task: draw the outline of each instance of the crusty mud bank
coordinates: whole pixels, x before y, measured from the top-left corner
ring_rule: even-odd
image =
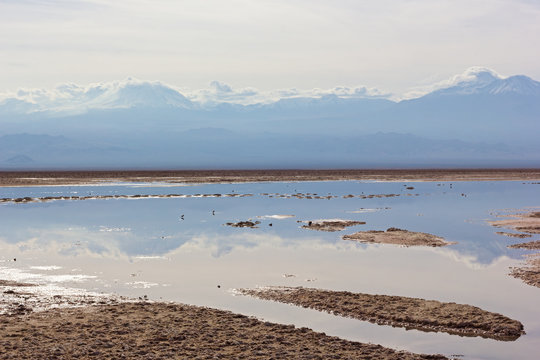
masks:
[[[540,241],[530,241],[532,242],[528,242],[510,245],[507,247],[512,248],[521,249],[536,250],[540,250]]]
[[[424,246],[439,247],[454,244],[453,242],[449,242],[440,237],[428,233],[416,232],[391,227],[385,231],[378,231],[374,230],[357,232],[353,234],[341,236],[345,240],[351,240],[367,243],[392,244],[406,246]]]
[[[333,199],[338,198],[341,196],[333,195],[320,195],[316,193],[304,193],[296,192],[291,194],[271,193],[261,193],[260,195],[269,197],[270,198],[281,198],[290,199],[294,198],[299,199]],[[399,194],[393,193],[388,194],[352,194],[342,195],[341,198],[346,199],[358,198],[363,199],[384,198],[388,198],[404,196],[420,196],[420,194],[407,193]]]
[[[515,340],[524,334],[523,325],[518,321],[499,314],[486,311],[474,306],[454,303],[445,303],[434,300],[428,300],[398,296],[375,295],[297,287],[268,287],[255,289],[242,289],[238,290],[241,294],[253,296],[258,298],[301,306],[331,313],[336,315],[350,317],[382,325],[387,325],[425,331],[444,332],[464,336],[477,336],[507,341]]]
[[[229,197],[250,197],[254,194],[241,194],[237,193],[221,194],[218,193],[214,194],[147,194],[125,195],[100,195],[78,196],[63,196],[31,197],[9,198],[0,198],[0,203],[20,203],[43,202],[66,200],[93,200],[98,199],[102,200],[117,199],[137,199],[160,198],[186,198]]]
[[[70,359],[74,358],[157,359],[214,359],[218,358],[237,359],[406,359],[447,359],[441,355],[422,355],[396,351],[382,346],[348,341],[318,333],[306,328],[275,324],[221,310],[176,304],[137,302],[79,308],[58,309],[22,316],[0,316],[0,359]]]
[[[510,219],[492,221],[488,222],[492,225],[496,227],[508,228],[512,229],[529,234],[540,234],[540,212],[529,212],[527,213],[510,214],[506,216]]]
[[[234,223],[232,222],[227,222],[225,225],[233,227],[245,228],[243,227],[252,228],[258,228],[258,225],[262,222],[258,221],[255,221],[255,222],[248,220],[246,221],[242,221]]]
[[[62,307],[81,307],[79,306],[114,304],[127,301],[134,301],[129,299],[114,295],[89,292],[81,289],[73,289],[56,286],[16,282],[12,281],[0,280],[0,315],[22,315]]]
[[[466,181],[511,180],[534,181],[540,180],[540,169],[396,169],[368,170],[350,169],[346,170],[202,170],[198,171],[184,170],[168,170],[158,171],[154,170],[142,171],[0,171],[0,186],[64,185],[99,183],[105,181],[147,182],[196,183],[270,182],[279,181],[312,181],[347,180],[402,181]]]
[[[341,231],[351,226],[363,225],[367,223],[363,221],[350,220],[332,219],[330,220],[322,220],[304,221],[308,224],[302,226],[302,228],[306,229],[331,232]]]
[[[174,193],[172,194],[146,194],[124,195],[99,195],[77,196],[58,196],[36,197],[2,198],[0,198],[0,203],[21,203],[44,202],[67,200],[88,200],[131,199],[166,198],[209,198],[226,197],[251,197],[255,194],[228,193],[224,194],[217,193],[211,194],[180,194]],[[322,196],[314,195],[308,195],[299,193],[293,194],[274,194],[262,193],[261,196],[276,197],[289,199],[293,198],[304,199],[334,199],[339,196],[331,195]],[[410,196],[419,196],[419,194],[392,194],[348,195],[343,196],[343,198],[358,198],[365,199],[389,197]]]
[[[505,236],[509,237],[518,238],[528,238],[533,236],[530,234],[517,233],[501,232],[496,232],[496,234]]]
[[[527,259],[521,266],[512,268],[511,269],[510,275],[514,277],[522,280],[526,284],[540,288],[540,252]]]
[[[505,215],[507,219],[488,222],[495,227],[509,228],[521,232],[514,237],[522,238],[540,234],[540,211],[520,211],[516,213]],[[521,280],[525,283],[532,286],[540,287],[540,252],[527,255],[525,260],[520,266],[511,268],[510,275]],[[529,242],[509,245],[509,248],[533,250],[540,250],[540,241],[533,241]]]

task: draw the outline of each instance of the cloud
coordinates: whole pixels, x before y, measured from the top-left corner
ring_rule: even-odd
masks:
[[[71,83],[61,84],[51,89],[27,88],[21,88],[13,92],[0,93],[0,105],[7,100],[13,99],[35,105],[31,111],[47,111],[71,114],[83,113],[91,109],[129,108],[140,105],[151,106],[167,106],[186,107],[190,103],[176,88],[158,81],[143,81],[130,77],[125,80],[99,83],[94,83],[84,86]]]
[[[239,105],[270,104],[280,100],[300,98],[317,99],[332,96],[343,99],[388,99],[396,101],[417,98],[432,92],[457,86],[461,87],[464,93],[470,92],[499,80],[508,78],[487,67],[475,66],[467,69],[462,73],[450,77],[444,80],[425,85],[414,87],[399,95],[384,91],[374,87],[359,86],[337,86],[330,88],[313,88],[309,89],[287,88],[263,91],[253,87],[243,87],[237,88],[224,82],[212,81],[206,88],[198,89],[183,88],[158,81],[147,81],[129,77],[124,80],[80,85],[73,83],[60,84],[51,89],[21,88],[15,91],[0,93],[0,106],[7,111],[9,107],[15,111],[46,111],[69,114],[84,113],[91,109],[129,108],[138,106],[155,107],[172,107],[189,108],[193,106],[210,107],[225,103]]]
[[[260,91],[254,87],[235,88],[225,83],[217,81],[212,81],[209,88],[191,91],[186,89],[183,90],[186,96],[192,101],[209,105],[223,103],[228,103],[245,105],[254,104],[265,104],[275,102],[283,99],[298,98],[319,98],[330,95],[348,99],[357,98],[391,98],[391,94],[375,88],[371,88],[364,86],[351,87],[339,86],[328,89],[317,88],[300,90],[296,88],[282,89],[266,91]]]
[[[194,103],[204,107],[225,103],[243,105],[272,103],[283,99],[298,98],[319,98],[331,95],[346,99],[363,98],[388,98],[392,95],[376,89],[363,86],[352,87],[340,86],[328,89],[317,88],[300,90],[295,88],[264,91],[251,87],[235,88],[223,82],[212,81],[207,88],[193,90],[174,86],[158,81],[145,81],[130,77],[124,80],[80,85],[73,83],[60,84],[51,89],[31,88],[20,88],[15,91],[0,93],[0,107],[14,101],[21,102],[32,106],[20,107],[29,111],[48,111],[57,113],[72,114],[84,113],[91,109],[129,108],[138,106],[157,107],[169,106],[174,107],[190,107]]]
[[[480,66],[474,66],[465,70],[463,73],[455,75],[447,79],[423,86],[420,86],[412,88],[403,94],[400,99],[410,99],[417,98],[438,90],[447,89],[455,86],[468,87],[477,87],[482,86],[497,80],[505,79],[506,77],[489,68]]]
[[[229,85],[225,83],[217,81],[212,81],[209,88],[204,89],[192,90],[185,89],[184,91],[187,98],[188,98],[192,101],[204,104],[228,103],[243,104],[250,104],[262,102],[264,101],[264,95],[254,88],[249,87],[237,89],[234,89]]]

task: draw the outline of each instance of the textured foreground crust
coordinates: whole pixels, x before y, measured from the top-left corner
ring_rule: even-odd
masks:
[[[377,345],[347,341],[305,328],[270,323],[225,311],[188,305],[138,302],[103,306],[93,306],[81,308],[58,309],[22,316],[0,316],[0,359],[69,359],[73,358],[180,359],[192,358],[205,359],[225,358],[230,359],[432,359],[447,359],[440,355],[421,355],[397,351]]]
[[[516,278],[520,279],[527,284],[533,286],[540,288],[540,253],[536,253],[525,261],[520,267],[515,267],[511,269],[510,275]]]
[[[512,236],[520,238],[536,236],[540,233],[540,212],[537,211],[523,210],[517,213],[503,216],[509,218],[504,220],[488,221],[492,226],[512,229],[521,232],[520,234],[512,234]],[[525,283],[532,286],[540,287],[540,252],[527,255],[525,260],[520,266],[511,268],[510,275],[521,280]],[[534,240],[535,241],[510,245],[507,247],[517,249],[540,250],[540,241]]]
[[[454,303],[445,303],[434,300],[428,300],[397,296],[375,295],[297,287],[269,287],[256,289],[239,289],[240,293],[264,299],[287,303],[366,321],[382,325],[388,325],[426,331],[444,332],[464,336],[478,336],[507,341],[512,341],[524,334],[523,325],[518,321],[496,313],[486,311],[474,306]]]
[[[498,227],[509,228],[518,231],[529,234],[540,234],[540,212],[530,212],[526,213],[511,214],[507,216],[511,219],[492,221],[488,222],[493,226]]]
[[[367,243],[371,243],[392,244],[406,246],[424,246],[439,247],[454,244],[453,242],[449,242],[440,237],[427,233],[415,232],[391,227],[385,231],[378,231],[374,230],[368,231],[362,231],[352,234],[342,236],[343,240],[352,240]]]

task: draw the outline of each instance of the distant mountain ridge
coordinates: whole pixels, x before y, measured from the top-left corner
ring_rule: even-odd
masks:
[[[0,168],[45,167],[69,168],[110,167],[224,168],[237,167],[345,167],[417,165],[427,166],[540,166],[540,83],[523,75],[504,77],[489,69],[476,67],[442,82],[432,85],[425,95],[399,101],[392,100],[383,92],[363,87],[306,91],[290,90],[264,94],[250,88],[234,89],[222,83],[214,83],[212,89],[198,93],[184,94],[177,88],[158,82],[139,81],[135,79],[83,87],[73,84],[63,85],[51,90],[21,90],[0,101]]]
[[[255,89],[243,90],[237,92],[224,83],[212,82],[214,94],[222,94],[222,100],[205,102],[191,95],[191,99],[176,88],[158,81],[145,81],[129,78],[125,80],[99,84],[92,84],[86,87],[73,84],[63,84],[51,90],[35,89],[22,89],[13,94],[0,95],[0,114],[25,114],[33,112],[49,112],[61,114],[85,113],[92,109],[146,108],[164,108],[197,109],[211,108],[221,104],[234,104],[242,106],[242,97],[247,98],[258,95]],[[472,67],[463,73],[443,82],[434,85],[433,90],[419,97],[428,96],[487,94],[496,95],[512,93],[527,96],[540,96],[540,82],[523,75],[503,77],[488,68]],[[280,91],[277,98],[262,99],[254,105],[272,105],[277,108],[285,108],[330,105],[338,103],[342,99],[363,100],[390,99],[391,95],[375,91],[371,93],[363,88],[345,90],[339,87],[325,92],[316,91],[310,96],[297,91]]]
[[[425,95],[426,96],[457,95],[486,94],[495,95],[510,94],[510,93],[528,96],[540,96],[540,82],[534,80],[529,77],[522,75],[518,75],[507,77],[502,77],[490,69],[482,68],[470,68],[463,75],[455,77],[453,84],[434,91]]]

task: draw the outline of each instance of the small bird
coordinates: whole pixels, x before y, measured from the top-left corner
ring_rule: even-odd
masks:
[[[215,210],[212,210],[212,215],[215,215]]]
[[[182,220],[184,220],[184,215],[182,214],[180,218]]]

